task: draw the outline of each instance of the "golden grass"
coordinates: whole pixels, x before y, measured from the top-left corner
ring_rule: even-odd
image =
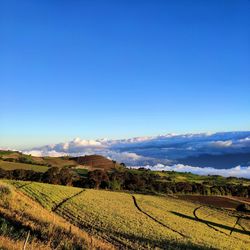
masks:
[[[44,208],[39,204],[12,186],[12,191],[11,198],[9,198],[9,204],[6,208],[6,205],[0,203],[0,213],[8,220],[14,221],[18,224],[25,228],[28,228],[33,234],[33,240],[30,244],[37,247],[32,248],[34,249],[63,249],[66,245],[69,249],[73,249],[69,246],[75,246],[82,247],[82,249],[115,249],[112,245],[96,238],[81,230],[54,213],[51,212]],[[12,242],[11,237],[1,236],[11,246]],[[18,243],[17,248],[22,245],[25,239],[23,239]],[[9,185],[0,181],[0,185]],[[7,249],[12,249],[12,247],[8,247]],[[35,237],[38,233],[39,237]]]
[[[13,162],[4,161],[0,160],[0,168],[1,168],[5,170],[23,169],[28,170],[32,170],[38,172],[45,172],[49,169],[48,168],[47,166],[37,165],[23,163]]]
[[[237,226],[239,230],[238,232],[234,231],[230,236],[230,232],[235,223],[237,218],[232,213],[232,211],[220,210],[211,208],[204,206],[196,210],[196,214],[199,219],[206,220],[211,227],[209,227],[206,223],[197,221],[194,215],[194,210],[200,205],[168,197],[168,198],[144,195],[135,195],[142,210],[148,213],[157,219],[168,224],[172,228],[176,229],[189,237],[191,241],[199,244],[217,248],[220,249],[250,249],[250,237],[242,229]]]
[[[17,240],[13,240],[10,238],[6,236],[1,236],[0,234],[0,249],[9,250],[9,249],[14,250],[18,250],[22,249],[24,245],[24,241]],[[44,245],[41,243],[38,244],[34,242],[30,242],[32,243],[27,243],[27,244],[26,248],[29,249],[45,250],[49,250],[52,249],[48,246]]]
[[[26,182],[12,182],[12,184],[19,186],[21,191],[38,201],[45,207],[51,211],[58,204],[62,204],[55,209],[57,213],[72,223],[94,235],[98,235],[105,239],[114,243],[119,247],[126,247],[136,249],[157,248],[172,249],[205,249],[210,248],[234,250],[235,249],[250,249],[250,240],[248,235],[237,225],[236,230],[230,236],[230,231],[236,220],[232,212],[222,211],[203,206],[196,211],[196,216],[201,219],[206,220],[212,223],[212,227],[196,219],[194,215],[194,211],[199,205],[170,197],[163,197],[148,195],[142,195],[136,194],[134,196],[141,211],[135,206],[131,195],[127,193],[88,189],[74,197],[82,189],[39,183],[33,183],[23,186]],[[248,220],[241,220],[245,227],[249,229]],[[65,202],[61,203],[68,197],[73,197]]]

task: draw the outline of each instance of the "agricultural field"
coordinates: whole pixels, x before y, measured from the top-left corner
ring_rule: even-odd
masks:
[[[21,152],[16,151],[0,150],[0,160],[7,162],[16,163],[24,163],[34,165],[39,165],[51,167],[57,167],[61,168],[61,167],[84,168],[91,170],[98,169],[103,169],[108,171],[114,168],[123,168],[120,164],[115,162],[100,155],[92,155],[76,157],[63,156],[59,157],[41,156],[35,156],[24,154]]]
[[[58,215],[50,211],[37,202],[25,195],[17,188],[3,180],[0,180],[0,250],[18,250],[23,249],[27,238],[26,249],[48,250],[55,249],[61,250],[72,249],[77,249],[81,250],[86,249],[114,249],[114,247],[110,244],[94,237],[80,229]],[[21,185],[25,185],[27,183],[18,183]]]
[[[143,170],[130,168],[126,170],[130,172],[143,175],[145,172],[150,174],[156,176],[160,177],[160,181],[175,182],[175,183],[179,182],[200,183],[200,184],[205,183],[209,186],[218,185],[224,185],[229,184],[238,185],[240,184],[244,186],[250,185],[250,180],[245,178],[229,177],[225,177],[217,175],[199,175],[187,172],[165,171],[149,171],[145,169],[143,169]]]
[[[250,185],[250,180],[248,179],[232,177],[228,177],[228,178],[222,176],[216,175],[205,176],[191,173],[186,173],[171,171],[166,171],[162,172],[157,171],[155,172],[161,175],[161,176],[170,177],[172,181],[179,182],[202,183],[206,182],[209,185],[218,185],[233,184],[237,185],[238,184],[246,185]]]
[[[238,200],[236,199],[242,199],[240,198],[236,198],[232,199],[227,197],[217,196],[211,196],[193,195],[178,195],[179,198],[188,201],[192,201],[192,202],[206,205],[220,208],[235,209],[236,209],[237,206],[241,204],[242,203]]]
[[[12,181],[5,181],[14,186],[20,191],[37,201],[44,207],[49,210],[56,213],[71,223],[92,235],[97,236],[104,240],[109,242],[118,248],[141,249],[228,249],[250,249],[250,219],[249,214],[240,213],[233,210],[221,209],[198,204],[171,197],[136,194],[89,189],[83,189],[32,182]]]
[[[46,172],[48,170],[48,166],[38,165],[23,163],[15,162],[11,162],[0,160],[0,168],[4,169],[5,170],[12,170],[17,169],[32,170],[38,172]]]
[[[205,176],[189,173],[184,173],[172,171],[151,171],[144,169],[139,169],[127,168],[111,160],[99,155],[94,155],[74,157],[67,156],[57,157],[51,157],[47,156],[43,157],[38,157],[21,153],[17,151],[8,151],[0,150],[0,168],[7,170],[19,169],[32,170],[39,172],[45,172],[51,167],[67,167],[73,170],[78,174],[83,177],[87,175],[89,171],[98,170],[104,170],[111,173],[116,169],[122,173],[129,172],[133,174],[137,174],[142,176],[146,175],[150,175],[151,177],[156,179],[160,182],[167,182],[176,183],[180,182],[193,183],[197,183],[205,185],[209,187],[216,185],[222,185],[222,186],[230,184],[235,185],[241,185],[246,186],[250,185],[250,180],[245,178],[228,177],[228,178],[216,175]]]

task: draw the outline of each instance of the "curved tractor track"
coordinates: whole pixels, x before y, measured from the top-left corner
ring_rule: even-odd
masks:
[[[142,210],[138,204],[136,199],[135,196],[132,195],[133,201],[136,208],[142,213],[157,223],[162,226],[174,232],[175,233],[176,233],[183,237],[187,238],[189,237],[185,235],[172,228],[167,225],[166,225],[152,216],[146,212]]]
[[[200,222],[205,224],[210,228],[229,237],[232,237],[236,239],[240,239],[237,237],[232,236],[232,234],[235,229],[236,225],[239,225],[246,233],[250,235],[250,233],[243,228],[241,224],[240,226],[239,220],[240,222],[241,217],[237,217],[236,221],[233,227],[231,227],[230,234],[228,234],[211,225],[209,222],[210,221],[207,221],[198,217],[197,212],[200,208],[204,207],[206,206],[200,206],[196,208],[195,208],[193,212],[194,217]],[[249,243],[249,241],[242,240],[245,242]]]
[[[16,186],[17,189],[20,189],[31,184],[33,182],[28,182],[30,183],[26,183],[20,186]]]
[[[72,221],[70,218],[66,219],[71,222],[74,225],[81,229],[83,229],[94,235],[93,232],[93,228],[96,232],[101,231],[99,232],[103,231],[101,229],[87,223],[83,221]],[[104,241],[108,242],[113,245],[117,247],[119,248],[117,249],[127,249],[127,245],[126,245],[116,237],[111,236],[109,237],[105,237],[107,236],[101,234],[98,236],[104,240]],[[81,194],[86,190],[84,189],[75,194],[62,200],[62,201],[54,206],[51,210],[53,212],[57,213],[58,208],[70,200]],[[61,216],[60,212],[59,215]]]
[[[85,191],[84,189],[75,194],[71,196],[66,198],[52,208],[51,211],[55,212],[61,205],[67,202],[73,198],[79,195]]]

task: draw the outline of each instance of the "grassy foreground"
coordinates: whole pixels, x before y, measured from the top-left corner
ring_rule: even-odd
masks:
[[[58,215],[44,208],[32,199],[25,195],[12,185],[0,180],[0,250],[18,250],[23,249],[26,239],[28,238],[26,249],[56,249],[60,250],[83,249],[114,249],[114,247],[110,244],[94,237],[76,227]]]
[[[54,212],[63,217],[68,221],[92,235],[99,236],[119,248],[140,249],[154,249],[156,248],[165,249],[250,249],[250,228],[249,217],[244,216],[235,212],[228,210],[222,210],[200,205],[170,197],[162,197],[149,195],[133,194],[100,190],[74,188],[33,182],[8,181],[6,182],[16,187],[20,191],[37,201],[44,207],[49,210]],[[237,219],[239,223],[236,224]]]

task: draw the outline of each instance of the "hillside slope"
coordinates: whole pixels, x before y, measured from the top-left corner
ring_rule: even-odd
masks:
[[[13,185],[48,209],[57,213],[73,224],[82,229],[87,231],[91,234],[102,238],[111,242],[119,248],[140,249],[152,249],[156,248],[165,249],[226,249],[230,250],[250,248],[250,230],[249,215],[242,214],[231,210],[219,209],[184,201],[179,199],[163,196],[158,196],[134,194],[127,193],[75,188],[51,185],[49,184],[14,181],[8,181]]]
[[[36,202],[25,195],[16,188],[0,180],[0,249],[19,250],[23,248],[26,239],[29,233],[30,234],[27,245],[27,249],[113,249],[114,247],[109,243],[99,240],[82,230],[81,230],[54,213],[49,211]]]
[[[48,167],[81,167],[91,170],[97,169],[110,170],[114,168],[120,167],[120,165],[114,161],[110,160],[103,156],[99,155],[88,155],[76,157],[70,157],[66,156],[58,157],[50,157],[48,156],[40,157],[29,155],[27,155],[17,151],[8,151],[0,150],[0,168],[3,168],[7,170],[12,169],[26,169],[43,172],[47,170]],[[28,163],[30,165],[24,165]]]
[[[116,162],[106,158],[106,157],[99,155],[85,155],[87,156],[73,157],[69,159],[72,160],[76,162],[80,165],[87,166],[91,167],[89,168],[100,169],[109,170],[116,167],[118,165]]]

